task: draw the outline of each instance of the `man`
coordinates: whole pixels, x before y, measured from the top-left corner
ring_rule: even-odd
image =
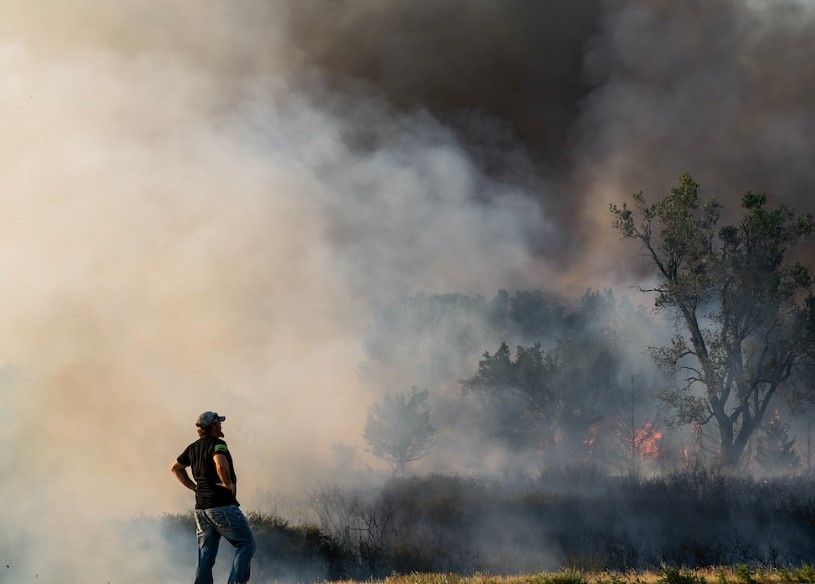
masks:
[[[255,551],[254,537],[236,499],[236,475],[231,455],[227,447],[221,425],[226,418],[208,410],[201,414],[196,422],[199,439],[188,446],[173,464],[171,470],[183,485],[196,493],[195,515],[198,550],[195,584],[213,584],[212,570],[222,535],[237,549],[228,582],[230,584],[244,584],[249,582],[251,560]],[[193,479],[189,477],[186,469],[191,466]]]

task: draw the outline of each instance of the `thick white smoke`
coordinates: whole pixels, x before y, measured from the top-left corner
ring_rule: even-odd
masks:
[[[0,141],[0,267],[3,271],[0,346],[4,419],[0,496],[15,504],[3,506],[1,539],[8,574],[87,581],[108,576],[128,554],[108,532],[110,520],[189,509],[191,496],[167,472],[174,457],[195,437],[193,423],[198,412],[212,408],[227,416],[225,431],[234,448],[244,504],[250,508],[262,491],[296,489],[323,479],[332,441],[358,442],[369,397],[356,376],[362,333],[374,306],[404,292],[490,289],[521,279],[528,260],[525,236],[543,225],[535,203],[509,187],[487,180],[448,130],[427,112],[396,113],[372,97],[336,102],[315,78],[307,90],[289,68],[292,50],[241,65],[241,58],[271,52],[267,38],[285,34],[273,17],[247,30],[244,9],[222,3],[103,6],[56,3],[48,7],[8,6],[0,53],[2,137]],[[367,134],[367,144],[353,143],[358,134]],[[474,205],[475,196],[497,202]],[[265,13],[260,3],[245,10]]]
[[[365,328],[376,308],[403,294],[449,292],[492,295],[496,289],[549,288],[569,293],[630,281],[616,262],[624,255],[608,225],[607,204],[641,188],[665,188],[683,170],[698,173],[703,186],[780,190],[779,197],[800,202],[814,183],[811,170],[812,74],[806,51],[776,51],[815,39],[810,7],[786,1],[752,10],[736,2],[693,3],[694,11],[668,3],[590,0],[555,10],[512,1],[501,11],[490,2],[287,1],[115,2],[2,0],[0,4],[0,318],[0,392],[3,409],[0,497],[11,502],[0,511],[0,562],[11,566],[0,578],[62,577],[63,582],[108,578],[129,552],[109,531],[109,521],[189,509],[190,498],[167,471],[173,459],[193,437],[196,414],[210,408],[224,413],[247,508],[265,491],[302,489],[326,478],[332,442],[358,443],[371,394],[357,377]]]

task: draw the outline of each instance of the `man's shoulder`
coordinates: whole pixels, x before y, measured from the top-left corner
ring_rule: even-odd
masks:
[[[185,452],[189,452],[196,448],[200,443],[200,439],[188,444],[189,445],[185,448]]]
[[[213,437],[202,437],[188,445],[187,450],[202,450],[207,448],[211,448],[215,444],[217,444],[218,439]]]
[[[220,438],[216,438],[214,442],[214,454],[228,454],[228,448],[226,442]]]
[[[212,436],[207,436],[199,439],[188,446],[188,451],[192,452],[193,451],[198,452],[207,457],[220,453],[224,454],[228,454],[228,448],[226,442],[219,438]]]

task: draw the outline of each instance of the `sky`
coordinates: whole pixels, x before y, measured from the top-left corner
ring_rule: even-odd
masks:
[[[815,13],[811,2],[716,0],[583,0],[566,3],[472,0],[296,0],[42,1],[0,0],[0,274],[0,389],[3,407],[0,495],[19,504],[0,513],[0,543],[26,536],[50,550],[63,514],[81,515],[92,548],[109,520],[187,510],[191,499],[168,472],[172,461],[194,437],[194,420],[202,410],[219,411],[250,506],[266,491],[291,491],[330,478],[331,443],[359,443],[367,407],[377,392],[356,376],[366,328],[379,308],[405,294],[456,292],[492,296],[496,291],[538,288],[574,298],[589,287],[624,291],[645,277],[648,265],[612,231],[608,207],[641,190],[656,198],[686,170],[734,211],[745,190],[762,191],[801,210],[812,210],[815,181]]]

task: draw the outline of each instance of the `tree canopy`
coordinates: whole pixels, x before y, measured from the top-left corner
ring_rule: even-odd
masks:
[[[403,392],[387,393],[369,408],[363,436],[370,446],[373,455],[390,463],[395,475],[404,472],[406,465],[425,456],[432,448],[436,430],[433,424],[428,399],[429,393],[426,389],[420,390],[414,386],[409,393]]]
[[[494,354],[485,353],[475,374],[461,381],[464,392],[476,394],[482,398],[491,421],[492,433],[516,447],[531,447],[542,449],[558,446],[569,455],[582,454],[590,446],[589,435],[592,427],[617,409],[619,398],[618,380],[621,363],[608,339],[601,337],[573,337],[562,338],[551,351],[545,352],[539,342],[527,347],[518,346],[513,360],[508,347],[504,342]]]
[[[658,363],[681,383],[661,393],[676,423],[715,424],[718,430],[720,460],[726,467],[738,464],[749,441],[760,426],[773,400],[781,393],[793,394],[798,369],[811,361],[815,344],[815,305],[810,274],[802,264],[787,261],[791,251],[815,233],[815,222],[811,213],[798,214],[784,204],[770,209],[767,195],[748,191],[742,198],[742,215],[737,223],[718,228],[722,207],[715,198],[700,199],[698,183],[688,174],[683,174],[674,188],[658,202],[649,205],[641,191],[633,195],[633,207],[611,205],[614,226],[624,238],[638,240],[653,263],[657,284],[647,291],[655,293],[655,306],[676,316],[676,333],[672,344],[651,350]]]

